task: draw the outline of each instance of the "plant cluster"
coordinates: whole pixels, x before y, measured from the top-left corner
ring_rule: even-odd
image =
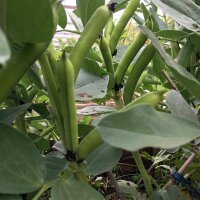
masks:
[[[15,0],[11,1],[1,0],[0,5],[0,137],[0,200],[42,200],[46,199],[59,200],[70,199],[75,200],[132,199],[167,200],[200,199],[199,143],[200,131],[199,119],[200,95],[200,14],[199,0],[184,0],[180,1],[164,0],[151,0],[144,3],[139,0],[114,0],[107,4],[102,0],[77,0],[77,9],[69,15],[77,31],[66,30],[67,20],[66,12],[60,0]],[[72,40],[66,44],[62,42],[57,49],[53,46],[52,40],[58,25],[65,31],[72,32],[79,35],[78,41]],[[114,23],[113,16],[120,10],[124,10],[118,21]],[[129,20],[135,20],[137,27],[131,24]],[[122,161],[129,156],[128,162]],[[127,169],[131,170],[124,174]]]

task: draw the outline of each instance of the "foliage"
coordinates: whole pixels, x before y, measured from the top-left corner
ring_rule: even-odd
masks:
[[[49,199],[55,200],[68,199],[131,199],[141,199],[162,200],[200,198],[199,144],[200,130],[199,122],[200,112],[200,45],[199,41],[200,37],[200,12],[199,1],[185,0],[180,1],[154,0],[148,1],[144,4],[138,0],[121,0],[111,1],[107,6],[103,0],[93,1],[84,1],[76,0],[77,8],[74,12],[69,14],[76,30],[65,30],[67,23],[67,17],[63,6],[59,0],[11,1],[1,0],[0,5],[0,142],[0,199],[17,200],[28,199],[36,200]],[[61,41],[57,49],[53,45],[52,40],[58,24],[63,30],[81,35],[77,41],[73,37],[66,42]],[[115,22],[113,18],[119,10],[123,10],[119,21]],[[172,175],[180,187],[173,186],[169,180]],[[127,155],[134,164],[122,163]],[[123,174],[127,166],[131,167],[131,173]],[[113,187],[117,191],[109,196],[109,189]],[[171,174],[175,167],[178,172]],[[189,166],[184,163],[192,162]]]

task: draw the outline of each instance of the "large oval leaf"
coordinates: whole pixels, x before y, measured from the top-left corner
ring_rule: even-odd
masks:
[[[131,151],[135,151],[147,147],[172,148],[180,146],[187,143],[192,140],[200,136],[200,126],[194,123],[167,113],[165,113],[153,110],[150,106],[144,105],[140,105],[132,108],[126,111],[122,112],[114,113],[109,115],[104,118],[98,123],[97,128],[103,140],[111,145]]]
[[[152,2],[168,15],[180,24],[188,29],[195,31],[196,31],[200,30],[200,19],[199,15],[200,11],[200,7],[195,4],[192,0],[183,0],[179,1],[171,0],[151,0]]]
[[[0,6],[3,12],[0,12],[0,24],[3,28],[3,29],[9,36],[12,40],[19,42],[43,42],[50,41],[53,35],[55,27],[53,18],[53,14],[51,5],[49,0],[22,0],[15,0],[10,1],[4,0],[0,1]]]
[[[108,75],[101,77],[95,75],[87,71],[82,69],[79,74],[76,82],[75,89],[75,97],[77,101],[88,101],[97,98],[103,98],[107,93],[107,87],[109,79],[109,77]]]
[[[167,93],[166,99],[166,103],[168,107],[172,114],[173,114],[179,117],[186,119],[195,123],[199,124],[198,118],[196,116],[194,112],[191,108],[190,106],[183,97],[180,93],[174,90],[171,90],[171,91]]]
[[[0,161],[1,159],[0,166],[0,193],[15,194],[28,193],[36,190],[41,187],[44,181],[46,174],[46,168],[41,156],[39,152],[33,142],[28,138],[22,134],[17,131],[13,128],[1,123],[0,124],[0,139],[1,137],[0,144]]]
[[[95,175],[100,174],[112,169],[118,162],[121,157],[122,153],[122,150],[111,146],[105,143],[103,143],[98,147],[88,156],[86,160],[87,166],[86,171],[87,175]]]
[[[10,58],[11,54],[10,48],[9,46],[5,35],[1,29],[0,27],[0,45],[1,43],[0,48],[0,64],[5,64],[6,61]]]
[[[62,200],[66,199],[73,200],[104,200],[104,197],[99,193],[88,185],[82,183],[74,180],[68,179],[70,180],[63,181],[65,180],[60,180],[56,182],[55,183],[52,188],[51,194],[52,196],[52,200]]]
[[[0,110],[0,122],[4,123],[8,125],[11,125],[16,118],[20,115],[26,112],[26,111],[31,105],[32,104],[29,103],[25,104],[17,106],[10,107],[6,109]]]
[[[45,181],[47,182],[55,180],[55,179],[59,177],[58,176],[61,171],[62,170],[66,167],[67,163],[65,159],[63,159],[53,156],[47,156],[44,158],[45,164],[46,162],[47,172],[47,176]]]

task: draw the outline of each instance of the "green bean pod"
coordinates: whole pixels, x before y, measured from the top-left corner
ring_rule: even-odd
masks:
[[[75,154],[78,146],[78,129],[77,122],[76,107],[75,103],[74,84],[74,69],[72,64],[64,51],[61,58],[61,59],[58,64],[56,71],[57,78],[60,96],[61,98],[62,113],[64,130],[64,139],[63,143],[66,144],[67,151],[71,152],[71,153]]]
[[[113,74],[114,76],[114,70],[113,66],[112,57],[109,46],[108,40],[103,36],[102,35],[100,42],[100,50],[103,57],[104,62],[107,72]]]
[[[129,4],[128,4],[119,20],[114,29],[112,32],[109,45],[110,47],[111,52],[112,54],[115,50],[118,42],[122,33],[128,22],[131,18],[139,5],[140,0],[130,0]]]
[[[122,109],[123,111],[129,109],[138,104],[147,104],[155,108],[157,107],[160,102],[161,102],[163,98],[163,94],[167,92],[169,90],[165,89],[163,90],[152,92],[145,94],[131,102],[131,103],[128,104]]]
[[[184,67],[185,68],[189,67],[191,63],[189,62],[191,62],[191,58],[192,54],[194,51],[194,46],[190,40],[187,40],[186,42],[181,49],[178,54],[177,61],[177,63]]]
[[[112,12],[105,27],[104,33],[104,37],[109,41],[113,30],[114,29],[113,18],[113,14]]]
[[[133,43],[129,46],[124,55],[120,61],[115,72],[115,82],[117,85],[121,84],[121,83],[128,68],[134,58],[137,54],[138,52],[147,40],[148,38],[140,31],[136,36],[136,37]]]
[[[152,59],[156,51],[152,44],[148,44],[150,45],[147,45],[132,67],[132,69],[129,76],[124,89],[123,97],[125,105],[131,102],[133,97],[134,92],[138,81],[142,73],[145,69],[146,67]]]
[[[76,158],[78,162],[82,161],[96,148],[101,144],[103,143],[103,141],[100,136],[100,135],[95,127],[80,143],[78,147],[77,154],[76,153]]]
[[[28,69],[38,58],[44,51],[48,46],[48,43],[38,43],[34,44],[28,43],[30,44],[25,44],[20,50],[16,52],[13,56],[0,71],[0,83],[1,87],[0,96],[0,104],[2,103],[11,92],[14,87],[22,77],[24,74]]]
[[[105,4],[97,9],[87,23],[80,37],[72,50],[70,55],[70,59],[74,67],[74,80],[75,82],[78,75],[78,74],[85,57],[103,29],[107,22],[109,18],[111,13],[109,9]]]

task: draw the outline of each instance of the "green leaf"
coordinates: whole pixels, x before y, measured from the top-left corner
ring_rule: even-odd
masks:
[[[159,30],[167,30],[168,28],[167,22],[166,24],[163,20],[161,20],[159,16],[154,10],[155,9],[150,8],[149,10],[151,14],[151,18],[152,16],[154,20],[154,23],[157,23]]]
[[[97,175],[105,172],[112,169],[114,167],[115,167],[121,157],[122,153],[122,150],[111,146],[105,143],[103,143],[92,152],[86,159],[87,166],[86,169],[86,174],[89,175]]]
[[[199,124],[198,118],[196,116],[194,112],[186,101],[179,92],[175,91],[176,90],[171,90],[171,91],[167,93],[166,99],[166,103],[168,107],[172,114],[176,115],[177,116],[185,119],[195,123],[198,124]]]
[[[105,117],[97,124],[97,128],[103,140],[109,144],[116,147],[131,151],[135,151],[147,147],[170,148],[179,146],[187,143],[196,138],[200,136],[200,126],[192,122],[175,116],[167,113],[163,113],[158,111],[153,110],[150,106],[144,105],[138,105],[126,111],[111,114]]]
[[[46,42],[51,40],[53,36],[55,27],[53,17],[52,7],[49,0],[21,0],[22,1],[14,0],[11,1],[3,0],[0,2],[0,6],[4,12],[0,13],[0,23],[8,37],[17,42],[29,42],[33,43],[38,42]]]
[[[33,133],[29,133],[28,135],[33,141],[38,148],[40,152],[49,150],[50,148],[50,146],[49,141],[44,138],[39,136],[39,135]]]
[[[191,36],[189,38],[193,45],[199,50],[200,50],[200,34],[198,33],[195,33],[191,34]]]
[[[101,68],[97,62],[91,59],[85,58],[82,68],[83,69],[84,69],[90,72],[95,75],[100,76],[102,76],[106,74],[107,73],[102,67]]]
[[[20,196],[16,195],[11,195],[7,194],[3,195],[5,194],[0,194],[0,200],[22,200]]]
[[[90,18],[93,14],[97,8],[105,4],[105,0],[95,0],[95,4],[93,0],[76,0],[76,2],[80,15],[80,17],[84,26],[86,25]]]
[[[150,0],[165,13],[181,25],[185,27],[190,30],[196,31],[200,30],[200,19],[199,15],[200,11],[200,7],[195,4],[192,0],[183,0],[179,1],[169,0]]]
[[[77,101],[88,101],[97,98],[103,98],[107,93],[107,87],[109,79],[109,78],[107,75],[103,77],[102,78],[92,74],[87,71],[82,69],[83,70],[80,70],[76,83],[75,88],[75,97]]]
[[[45,180],[47,182],[55,180],[55,179],[59,177],[58,176],[62,169],[63,170],[65,168],[67,163],[65,159],[63,159],[53,156],[48,156],[44,157],[44,160],[46,164],[47,170],[47,176]]]
[[[8,125],[11,125],[16,118],[20,115],[26,112],[26,111],[31,105],[32,104],[29,103],[25,104],[17,106],[10,107],[6,109],[0,110],[0,122],[4,123]]]
[[[67,16],[64,6],[62,4],[59,6],[58,13],[58,25],[62,28],[64,29],[66,27],[67,23]]]
[[[141,31],[150,38],[152,43],[159,53],[164,60],[164,61],[173,73],[177,79],[190,93],[194,95],[199,99],[200,99],[200,82],[185,69],[180,65],[175,62],[165,50],[163,46],[162,46],[157,38],[153,32],[146,27],[144,26],[140,26]]]
[[[189,34],[183,31],[173,30],[164,30],[157,32],[157,33],[156,35],[160,37],[162,37],[166,39],[181,39],[186,38]]]
[[[84,124],[80,123],[82,124],[78,124],[78,134],[80,138],[84,138],[86,135],[90,133],[90,131],[91,131],[95,128],[93,126]]]
[[[165,64],[163,60],[159,54],[158,53],[157,51],[153,58],[153,69],[155,74],[163,83],[165,82],[165,78],[162,72],[162,71],[165,67]]]
[[[51,192],[52,200],[62,200],[66,199],[73,200],[80,200],[78,199],[85,200],[104,200],[104,197],[94,189],[88,185],[82,183],[77,181],[68,179],[69,180],[63,181],[65,180],[60,180],[54,183],[53,187]]]
[[[11,57],[11,53],[9,45],[6,37],[1,28],[0,29],[0,45],[1,43],[0,48],[0,64],[5,64],[7,60]]]
[[[1,159],[0,168],[0,193],[15,194],[28,193],[36,190],[40,188],[44,182],[46,174],[46,168],[37,148],[31,140],[11,127],[4,124],[0,123],[0,139],[1,137],[0,144],[0,161]]]
[[[176,186],[173,185],[173,186],[168,187],[167,190],[162,189],[160,190],[155,191],[157,190],[155,190],[152,194],[150,198],[150,200],[178,200],[176,199],[182,200],[186,200],[186,198],[182,193],[181,195],[181,190]]]

